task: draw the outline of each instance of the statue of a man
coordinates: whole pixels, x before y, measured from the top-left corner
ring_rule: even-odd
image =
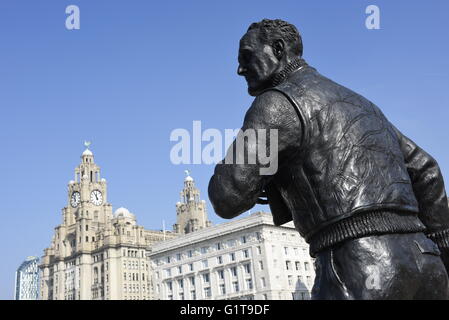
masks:
[[[256,98],[246,114],[242,130],[254,129],[258,136],[271,130],[277,130],[277,141],[270,141],[262,146],[257,139],[244,139],[243,155],[258,161],[236,163],[238,138],[231,146],[225,162],[217,165],[209,184],[209,196],[217,214],[224,218],[232,218],[250,209],[257,203],[269,203],[276,226],[293,220],[296,228],[310,245],[310,254],[316,258],[316,278],[312,293],[312,299],[449,299],[449,284],[447,272],[449,265],[449,210],[443,179],[437,163],[433,158],[400,132],[388,121],[379,108],[365,98],[323,76],[302,59],[303,47],[301,38],[295,26],[281,20],[265,20],[251,25],[240,41],[238,74],[246,78],[249,94]],[[260,169],[265,166],[255,154],[277,142],[278,152],[274,156],[278,162],[278,170],[274,174],[262,175]]]

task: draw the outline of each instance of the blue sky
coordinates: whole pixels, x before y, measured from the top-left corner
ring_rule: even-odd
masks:
[[[115,209],[123,205],[137,215],[138,223],[150,229],[161,229],[163,219],[169,227],[176,221],[175,206],[182,186],[185,169],[189,169],[207,202],[207,186],[214,165],[173,165],[168,155],[174,143],[169,140],[171,130],[178,128],[192,129],[192,120],[201,120],[203,128],[239,128],[252,99],[247,93],[244,79],[236,75],[238,42],[250,23],[265,18],[280,18],[295,24],[303,35],[304,58],[326,76],[362,94],[379,106],[395,125],[437,159],[447,182],[449,177],[448,124],[449,82],[447,1],[389,1],[371,0],[323,1],[250,1],[42,0],[38,1],[2,0],[0,4],[0,163],[1,170],[0,197],[2,205],[0,235],[0,300],[13,298],[14,271],[28,255],[42,255],[42,251],[49,243],[55,226],[61,222],[61,208],[66,207],[67,184],[80,160],[84,140],[92,140],[91,149],[108,183],[109,201]],[[77,4],[81,11],[81,30],[69,31],[65,28],[65,7]],[[370,3],[380,7],[381,30],[365,29],[365,9]],[[224,221],[217,217],[208,202],[209,217],[215,224]]]

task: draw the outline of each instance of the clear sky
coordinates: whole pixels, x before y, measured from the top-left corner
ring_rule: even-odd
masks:
[[[54,227],[61,222],[61,208],[67,205],[67,184],[73,177],[73,170],[79,163],[84,140],[91,140],[95,160],[108,182],[109,200],[115,209],[123,205],[137,215],[138,223],[150,229],[161,229],[163,219],[170,228],[176,219],[175,206],[183,184],[184,170],[189,168],[206,202],[208,182],[214,165],[172,165],[168,154],[174,143],[169,140],[171,130],[178,128],[192,129],[192,120],[201,120],[203,128],[232,129],[240,127],[245,113],[253,98],[247,95],[245,80],[236,74],[238,42],[250,23],[266,18],[280,18],[295,24],[303,35],[304,58],[326,76],[360,93],[377,104],[397,127],[435,157],[440,163],[445,179],[449,182],[448,119],[449,96],[448,25],[449,1],[384,1],[378,0],[314,1],[239,1],[57,0],[1,0],[0,5],[0,183],[1,216],[0,239],[0,299],[11,299],[13,295],[15,270],[28,255],[41,255],[50,242]],[[65,7],[77,4],[81,11],[81,30],[68,31],[65,27]],[[365,8],[371,4],[379,5],[381,30],[367,30]],[[224,221],[216,216],[208,202],[209,217],[216,224]]]

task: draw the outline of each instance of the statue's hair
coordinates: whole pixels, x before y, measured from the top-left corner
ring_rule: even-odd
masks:
[[[272,44],[276,40],[281,39],[288,44],[296,55],[302,56],[303,52],[303,48],[302,39],[296,27],[288,22],[279,19],[273,20],[267,19],[263,19],[262,21],[253,23],[249,26],[248,31],[252,30],[257,29],[259,33],[259,37],[268,44]]]

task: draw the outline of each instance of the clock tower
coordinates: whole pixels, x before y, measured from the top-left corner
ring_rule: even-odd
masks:
[[[177,223],[173,226],[174,232],[184,234],[196,231],[210,226],[211,222],[208,220],[205,201],[200,199],[200,192],[195,186],[194,180],[190,175],[189,171],[186,170],[186,177],[184,180],[184,188],[181,192],[181,202],[176,203]]]
[[[100,167],[95,163],[93,154],[89,148],[91,142],[85,142],[85,149],[81,156],[81,162],[74,170],[74,179],[69,182],[67,192],[66,205],[62,210],[62,223],[56,227],[50,246],[46,248],[39,267],[41,271],[41,300],[58,300],[151,299],[152,293],[152,286],[147,258],[147,254],[153,243],[176,237],[174,233],[156,230],[148,230],[137,224],[136,216],[127,209],[120,207],[112,214],[112,206],[108,201],[106,180],[100,177]]]
[[[84,230],[88,230],[89,227],[85,227],[84,223],[104,224],[112,218],[112,207],[107,201],[107,184],[105,179],[100,177],[100,167],[95,163],[93,154],[89,149],[90,142],[85,142],[86,149],[81,156],[81,163],[75,169],[75,173],[74,180],[70,181],[68,187],[68,203],[64,213],[64,224],[69,226],[78,222],[82,222]]]

